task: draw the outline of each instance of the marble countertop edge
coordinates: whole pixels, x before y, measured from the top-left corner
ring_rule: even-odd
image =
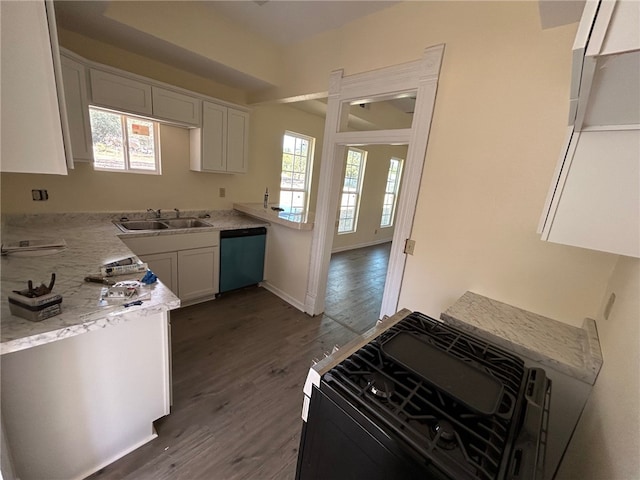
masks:
[[[586,318],[581,329],[471,292],[467,292],[441,315],[441,319],[493,342],[511,351],[590,384],[594,384],[603,362],[595,320]]]

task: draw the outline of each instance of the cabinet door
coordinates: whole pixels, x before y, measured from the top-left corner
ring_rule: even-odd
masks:
[[[201,161],[203,171],[226,172],[227,143],[226,141],[227,133],[227,108],[210,102],[203,102],[203,113],[201,147],[202,156]]]
[[[202,101],[194,97],[154,86],[152,88],[153,112],[153,116],[169,120],[192,125],[200,125],[201,112],[201,108]]]
[[[186,301],[208,297],[213,298],[219,289],[218,267],[219,257],[219,246],[179,251],[178,256],[179,271],[178,278],[178,295],[182,301]]]
[[[93,161],[93,149],[88,108],[87,81],[87,74],[86,69],[82,64],[62,55],[61,60],[65,97],[72,148],[74,159],[79,159]]]
[[[154,272],[163,284],[167,286],[174,294],[178,295],[178,256],[176,252],[168,252],[166,253],[152,254],[140,256],[141,260],[149,264],[149,269]]]
[[[246,173],[248,170],[248,141],[249,113],[229,108],[227,115],[227,171],[235,173]]]
[[[2,104],[1,113],[2,135],[1,148],[1,170],[5,172],[67,174],[67,166],[63,141],[63,133],[52,56],[52,50],[57,54],[57,45],[51,44],[56,38],[50,38],[44,1],[16,2],[0,1],[1,42],[2,46],[1,65]]]
[[[152,115],[152,105],[151,86],[147,84],[128,78],[116,75],[99,70],[91,69],[90,74],[91,78],[92,100],[94,104],[134,113]]]
[[[640,145],[640,130],[601,131],[576,132],[571,139],[565,164],[566,178],[564,184],[559,183],[554,196],[558,198],[555,209],[549,213],[550,218],[547,222],[548,238],[542,237],[553,242],[571,245],[635,257],[640,257],[640,158],[638,154]]]

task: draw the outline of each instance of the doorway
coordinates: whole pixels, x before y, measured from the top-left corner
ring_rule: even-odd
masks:
[[[391,246],[395,227],[398,200],[404,165],[407,154],[407,145],[365,145],[346,148],[347,156],[342,177],[342,187],[338,193],[339,210],[333,239],[324,314],[358,333],[362,333],[374,325],[380,314]],[[397,117],[396,125],[410,124],[413,113],[413,102],[407,101],[404,106],[376,105],[370,106],[368,118],[372,119],[376,110],[383,110],[383,120],[389,122],[389,111]]]
[[[393,144],[409,144],[404,177],[398,203],[397,221],[393,237],[381,308],[378,318],[396,313],[405,263],[404,240],[410,237],[435,101],[439,73],[444,49],[444,44],[426,49],[422,59],[414,62],[356,75],[344,76],[342,69],[331,74],[320,177],[319,191],[313,235],[307,293],[305,301],[305,311],[313,316],[324,312],[329,266],[333,241],[333,235],[338,207],[338,197],[344,164],[346,146]],[[410,127],[378,130],[356,130],[350,127],[349,114],[354,105],[360,106],[379,101],[398,100],[408,97],[415,97],[415,109]]]

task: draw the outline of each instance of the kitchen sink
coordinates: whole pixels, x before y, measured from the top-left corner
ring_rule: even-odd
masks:
[[[119,221],[115,221],[114,223],[122,232],[139,231],[147,231],[173,229],[184,229],[208,227],[212,227],[211,223],[195,218],[174,218],[170,219],[145,220]]]
[[[162,220],[162,224],[163,223],[167,224],[170,228],[190,228],[211,227],[212,225],[202,220],[194,218],[177,218],[173,219]]]
[[[115,222],[118,227],[123,231],[140,230],[160,230],[170,228],[165,223],[157,221],[124,221],[122,222]]]

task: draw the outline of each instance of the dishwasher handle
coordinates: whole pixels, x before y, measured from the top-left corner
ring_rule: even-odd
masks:
[[[252,236],[262,235],[266,235],[266,227],[254,227],[256,228],[251,228],[228,230],[222,230],[220,233],[220,239],[228,238],[232,238]]]

